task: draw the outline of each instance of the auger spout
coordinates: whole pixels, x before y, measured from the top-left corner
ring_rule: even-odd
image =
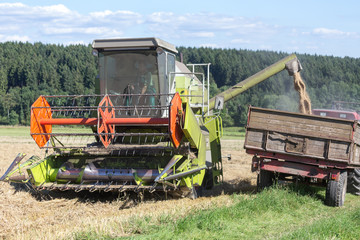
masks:
[[[287,68],[289,75],[293,76],[294,72],[298,72],[301,70],[301,66],[295,54],[291,54],[266,68],[259,72],[251,76],[230,88],[223,92],[210,99],[209,104],[209,111],[215,108],[216,97],[220,99],[224,102],[226,102],[237,96],[243,92],[259,83],[280,72]]]

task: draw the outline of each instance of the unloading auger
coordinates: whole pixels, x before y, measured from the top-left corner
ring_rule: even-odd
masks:
[[[285,58],[211,99],[209,97],[209,64],[190,64],[192,72],[181,62],[176,61],[177,50],[173,45],[156,38],[94,40],[93,45],[93,53],[99,57],[99,76],[96,80],[96,95],[50,96],[40,96],[31,107],[31,136],[40,148],[53,149],[53,153],[42,159],[35,155],[21,164],[24,154],[19,154],[0,180],[7,181],[28,183],[35,189],[87,191],[133,191],[137,192],[170,191],[193,197],[197,196],[197,190],[208,189],[222,182],[222,162],[220,140],[222,133],[222,121],[219,114],[214,113],[214,109],[220,110],[224,103],[249,88],[286,68],[291,72],[298,72],[301,68],[295,55],[291,55]],[[200,67],[205,67],[205,71],[194,71]],[[78,127],[63,127],[66,125],[78,125]]]

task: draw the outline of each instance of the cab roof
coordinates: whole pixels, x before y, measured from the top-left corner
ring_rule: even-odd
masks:
[[[93,48],[101,51],[102,50],[116,50],[137,49],[142,49],[146,48],[151,49],[155,49],[158,47],[160,47],[164,49],[173,53],[177,53],[178,52],[175,47],[175,46],[165,41],[158,38],[119,38],[117,39],[98,39],[93,41],[92,46]]]

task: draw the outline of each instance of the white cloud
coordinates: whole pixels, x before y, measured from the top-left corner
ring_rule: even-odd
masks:
[[[193,36],[196,37],[200,37],[211,38],[215,36],[214,32],[197,32],[193,33]]]
[[[163,24],[166,23],[173,22],[173,20],[179,20],[182,22],[186,21],[188,20],[184,17],[178,17],[171,12],[156,12],[149,15],[148,19],[150,22]]]
[[[215,39],[214,44],[218,47],[239,47],[239,44],[250,43],[252,38],[257,40],[251,42],[261,41],[264,39],[270,38],[276,35],[280,28],[275,25],[270,25],[256,19],[251,19],[238,16],[230,16],[222,14],[206,13],[196,13],[179,15],[169,12],[156,12],[146,17],[144,24],[153,35],[169,39],[183,39],[186,43],[191,42],[191,45],[196,46],[202,46],[203,42],[202,38],[211,38]],[[238,39],[247,39],[247,41],[243,40],[235,40]]]
[[[345,32],[337,29],[321,28],[316,28],[311,32],[315,35],[318,35],[322,37],[356,37],[358,36],[357,33],[353,32]]]
[[[112,11],[94,12],[83,15],[69,9],[62,4],[45,6],[30,6],[20,3],[0,3],[0,21],[8,24],[0,26],[0,34],[9,36],[14,36],[12,39],[20,40],[23,39],[27,41],[44,41],[50,42],[59,41],[59,36],[63,39],[70,39],[74,42],[82,41],[86,40],[90,42],[92,38],[111,37],[118,37],[123,36],[125,29],[142,23],[142,15],[129,11]],[[18,31],[26,32],[27,38],[14,37]],[[44,40],[45,37],[50,40]],[[4,36],[2,39],[6,39]]]
[[[233,39],[232,38],[231,43],[238,44],[247,44],[251,43],[251,41],[247,39]]]
[[[72,11],[65,6],[61,4],[48,6],[37,6],[33,7],[20,3],[0,3],[0,11],[1,13],[0,18],[5,18],[10,17],[17,18],[19,21],[28,19],[37,20],[44,20],[44,18],[53,19],[75,16],[73,15],[79,15],[74,11]]]
[[[261,22],[255,21],[241,17],[230,17],[228,16],[210,13],[205,14],[205,13],[188,14],[180,15],[176,15],[170,12],[157,12],[148,16],[146,23],[151,27],[155,29],[159,27],[169,29],[173,29],[173,31],[177,31],[179,27],[182,31],[189,31],[196,32],[194,31],[205,32],[206,30],[215,31],[227,31],[231,30],[244,31],[244,33],[255,30],[265,30],[264,28],[269,27]]]
[[[55,13],[57,17],[61,16],[67,16],[77,14],[76,12],[72,11],[65,6],[61,4],[57,4],[59,5],[46,6],[42,7],[35,7],[31,9],[39,14],[40,13],[43,15],[50,16],[54,16]]]
[[[0,42],[13,41],[26,42],[30,41],[30,38],[28,36],[12,35],[1,35],[0,33]]]
[[[85,28],[77,27],[73,28],[69,27],[69,28],[64,27],[62,28],[57,28],[49,27],[45,29],[44,28],[44,33],[50,35],[54,35],[73,34],[80,34],[99,35],[109,35],[109,33],[113,34],[122,35],[122,33],[118,31],[116,31],[110,28],[102,27],[89,27]]]
[[[115,12],[108,10],[100,12],[93,12],[89,13],[89,22],[92,22],[93,24],[108,23],[114,26],[117,24],[124,24],[127,26],[133,25],[140,24],[143,22],[142,17],[142,15],[131,11],[115,11]]]
[[[270,35],[274,34],[275,26],[270,26],[257,20],[211,13],[176,14],[171,12],[157,12],[147,15],[142,15],[138,13],[130,11],[116,11],[108,10],[81,14],[68,8],[62,4],[43,6],[29,6],[22,3],[2,3],[0,6],[0,21],[9,23],[0,27],[0,34],[7,35],[15,35],[20,31],[25,31],[28,40],[35,41],[43,41],[44,36],[51,41],[63,41],[67,39],[74,42],[88,40],[90,43],[93,38],[131,36],[134,32],[138,35],[154,36],[169,39],[191,39],[191,42],[199,41],[198,45],[202,44],[204,38],[223,38],[227,42],[231,44],[239,44],[238,40],[232,41],[228,39],[244,39],[244,36],[258,34],[262,36]]]
[[[98,12],[92,12],[89,14],[91,17],[98,18],[106,18],[106,17],[114,15],[114,13],[113,12],[109,10],[104,10],[106,11]]]
[[[180,46],[184,45],[225,48],[237,48],[256,49],[270,49],[278,51],[296,50],[311,53],[331,53],[333,49],[332,45],[338,45],[338,39],[346,40],[355,47],[360,37],[360,32],[354,32],[322,27],[316,28],[287,26],[286,23],[278,25],[261,18],[251,18],[239,16],[201,12],[195,13],[154,12],[146,15],[131,11],[123,10],[108,10],[85,13],[81,13],[68,8],[65,4],[50,4],[43,6],[32,6],[21,3],[0,3],[0,29],[0,41],[21,41],[72,44],[92,43],[92,39],[126,37],[143,37],[151,36],[158,37]],[[321,38],[326,38],[327,45],[323,44]],[[290,43],[292,39],[297,39],[297,43]]]

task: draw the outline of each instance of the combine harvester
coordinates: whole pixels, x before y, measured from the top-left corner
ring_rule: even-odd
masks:
[[[94,40],[93,45],[93,53],[99,57],[99,77],[96,82],[96,95],[56,96],[40,96],[33,104],[31,110],[31,136],[40,148],[54,148],[54,153],[42,159],[35,155],[21,164],[24,154],[18,155],[0,180],[27,184],[36,190],[59,190],[119,192],[132,191],[141,194],[145,192],[163,191],[195,198],[202,189],[208,189],[222,183],[222,163],[220,139],[222,135],[222,119],[214,111],[222,108],[223,104],[258,83],[287,68],[290,73],[299,71],[299,64],[295,55],[291,55],[243,81],[213,98],[209,99],[209,64],[190,64],[191,71],[181,62],[176,61],[177,50],[173,45],[156,38]],[[78,125],[86,127],[78,128],[60,127],[54,125]],[[206,67],[205,73],[195,71],[199,66]],[[73,133],[72,129],[81,130]]]

